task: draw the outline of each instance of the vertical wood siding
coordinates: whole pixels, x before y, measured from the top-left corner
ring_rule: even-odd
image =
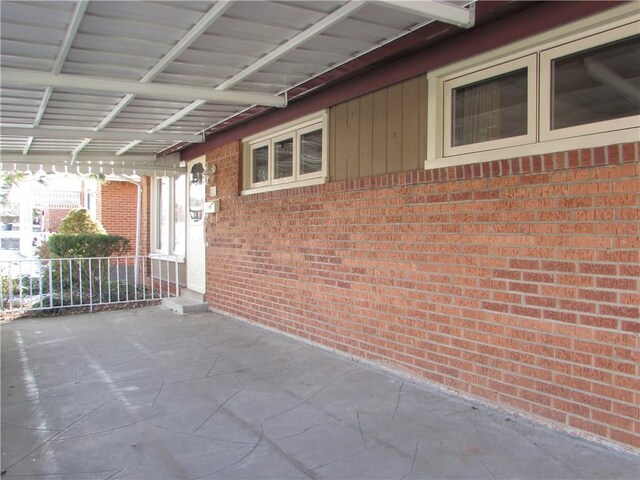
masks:
[[[426,76],[420,76],[334,106],[329,110],[329,164],[330,180],[335,181],[418,169],[426,157],[427,85]]]

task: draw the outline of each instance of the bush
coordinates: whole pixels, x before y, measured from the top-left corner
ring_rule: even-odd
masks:
[[[90,212],[85,208],[79,208],[70,211],[66,217],[62,221],[58,229],[58,233],[63,235],[86,234],[97,234],[106,235],[107,232],[99,221],[91,217]]]
[[[52,257],[58,258],[99,257],[119,256],[124,255],[128,248],[130,243],[128,239],[122,236],[114,235],[84,233],[82,234],[54,234],[49,238],[48,247]]]

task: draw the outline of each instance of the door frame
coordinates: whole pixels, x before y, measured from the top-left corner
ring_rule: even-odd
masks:
[[[194,220],[191,209],[192,167],[198,163],[202,163],[203,169],[206,168],[206,156],[202,156],[188,162],[186,179],[187,185],[186,193],[187,197],[186,202],[187,206],[186,210],[186,273],[186,285],[188,289],[199,293],[204,294],[206,290],[206,257],[205,234],[206,230],[204,210],[204,206],[206,183],[204,175],[202,175],[202,182],[203,188],[202,197],[201,216],[198,220]],[[205,265],[201,279],[194,278],[194,265]],[[197,241],[197,239],[201,239],[200,251],[194,251],[192,242]],[[196,231],[194,236],[193,234],[196,229],[201,231]]]

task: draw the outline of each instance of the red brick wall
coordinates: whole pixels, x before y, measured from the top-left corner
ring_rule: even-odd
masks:
[[[221,213],[207,221],[207,302],[214,309],[285,331],[331,348],[402,370],[449,388],[521,412],[530,417],[590,436],[636,448],[640,447],[640,322],[639,318],[640,222],[638,143],[431,170],[400,173],[239,197],[239,142],[209,152],[208,161],[219,166],[215,179],[221,201]]]
[[[134,183],[113,181],[102,184],[100,191],[101,200],[99,204],[99,208],[98,217],[108,233],[114,235],[120,235],[129,239],[130,243],[130,247],[127,254],[132,256],[135,252],[136,234],[137,188]]]
[[[47,231],[53,233],[57,233],[59,227],[62,221],[68,214],[72,209],[70,208],[57,209],[53,208],[44,208],[43,227],[44,231]]]

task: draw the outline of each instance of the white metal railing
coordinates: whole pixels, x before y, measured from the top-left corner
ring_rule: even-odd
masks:
[[[153,258],[131,256],[109,257],[74,258],[31,259],[8,261],[0,261],[0,313],[34,310],[37,311],[69,308],[74,307],[88,307],[91,311],[95,306],[124,303],[146,302],[179,295],[179,277],[178,262],[171,258],[159,257],[154,255]]]

